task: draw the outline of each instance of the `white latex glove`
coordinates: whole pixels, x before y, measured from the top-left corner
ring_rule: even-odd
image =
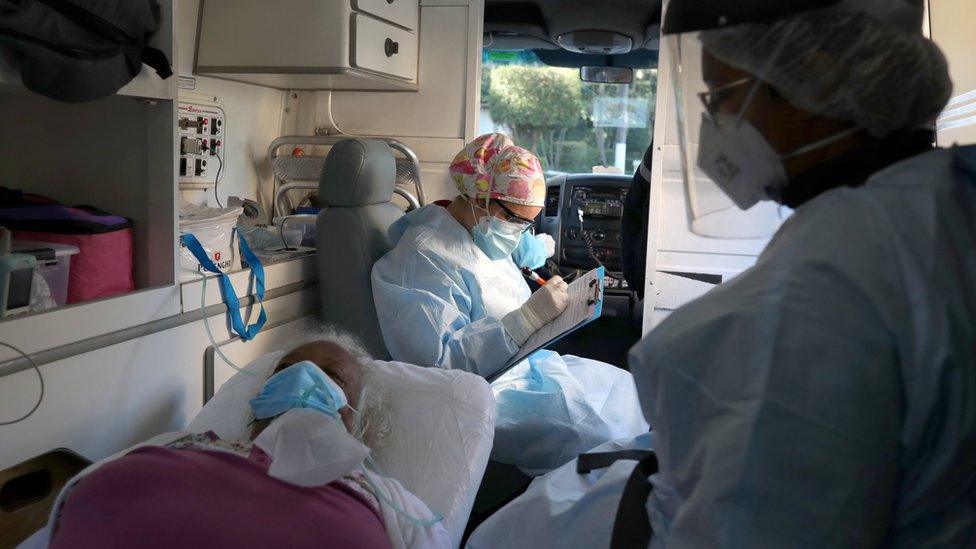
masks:
[[[508,334],[520,345],[524,344],[531,335],[556,318],[564,311],[568,304],[568,286],[560,276],[554,276],[541,289],[537,291],[519,308],[505,315],[501,321]]]
[[[555,242],[553,238],[549,235],[544,233],[535,234],[535,238],[541,242],[545,246],[546,252],[546,257],[549,258],[553,257],[555,254]]]

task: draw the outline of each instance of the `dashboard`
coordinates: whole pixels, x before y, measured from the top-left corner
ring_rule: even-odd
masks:
[[[630,175],[596,174],[571,174],[556,176],[548,181],[545,205],[539,221],[540,231],[551,235],[556,242],[557,262],[561,268],[590,269],[598,266],[593,256],[597,257],[610,272],[622,272],[621,236],[621,220],[625,201],[632,179]]]

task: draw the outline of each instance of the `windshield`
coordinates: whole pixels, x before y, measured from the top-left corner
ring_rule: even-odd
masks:
[[[653,136],[657,67],[634,69],[634,81],[630,84],[601,84],[581,82],[578,68],[559,68],[545,65],[533,51],[484,51],[480,133],[500,132],[511,136],[517,144],[529,149],[537,155],[548,175],[560,173],[590,173],[594,166],[614,166],[627,175],[636,170]]]

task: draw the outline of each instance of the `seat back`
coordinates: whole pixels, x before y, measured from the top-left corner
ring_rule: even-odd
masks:
[[[390,225],[403,215],[403,211],[391,202],[396,178],[396,165],[393,153],[385,142],[372,139],[347,139],[337,143],[328,154],[320,181],[319,196],[322,207],[316,226],[316,238],[320,293],[325,322],[356,335],[377,359],[389,359],[376,314],[371,285],[371,271],[374,263],[392,248],[387,233]]]

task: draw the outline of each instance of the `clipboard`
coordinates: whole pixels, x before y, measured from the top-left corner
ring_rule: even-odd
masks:
[[[512,358],[497,372],[487,378],[489,384],[533,353],[549,346],[600,317],[603,309],[605,268],[601,266],[590,271],[569,285],[569,303],[565,311],[558,317],[532,335]]]

